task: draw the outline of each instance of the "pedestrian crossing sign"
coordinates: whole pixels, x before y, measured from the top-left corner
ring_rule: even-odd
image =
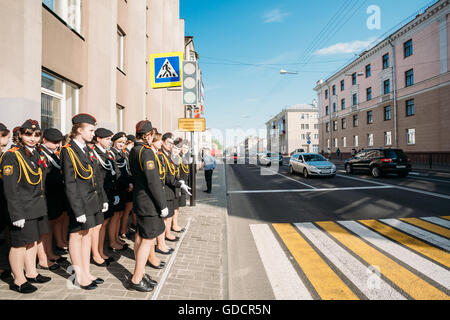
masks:
[[[182,70],[183,52],[171,52],[169,53],[154,54],[150,55],[151,81],[151,88],[159,88],[174,87],[178,87],[182,85]]]

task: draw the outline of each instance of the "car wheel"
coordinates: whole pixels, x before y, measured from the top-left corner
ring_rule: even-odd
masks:
[[[289,171],[290,174],[294,174],[295,173],[293,168],[291,165]]]
[[[399,172],[397,175],[402,178],[404,178],[408,176],[408,172]]]
[[[376,178],[380,177],[381,175],[381,171],[379,167],[375,166],[373,168],[372,166],[371,172],[372,176]]]
[[[308,170],[305,168],[304,167],[303,174],[304,178],[307,179],[309,178]]]
[[[351,174],[353,173],[353,169],[351,165],[349,164],[348,163],[345,167],[345,169],[347,174]]]

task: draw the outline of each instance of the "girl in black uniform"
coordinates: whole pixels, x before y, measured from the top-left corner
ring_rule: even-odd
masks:
[[[96,122],[95,118],[87,114],[80,114],[72,117],[72,122],[73,126],[70,135],[71,140],[69,144],[64,146],[61,153],[62,165],[64,176],[66,194],[68,199],[69,229],[70,234],[69,245],[69,252],[76,276],[76,280],[82,289],[89,290],[95,289],[100,284],[104,282],[102,279],[94,277],[90,272],[91,236],[92,229],[96,226],[103,223],[103,212],[108,211],[108,200],[103,188],[103,182],[99,177],[99,165],[95,159],[92,151],[85,144],[93,139]]]
[[[38,289],[31,283],[44,283],[52,280],[37,273],[36,266],[37,241],[39,241],[41,236],[49,232],[45,194],[45,163],[41,160],[40,155],[36,147],[41,137],[41,132],[38,122],[34,120],[27,120],[19,130],[19,139],[20,147],[12,148],[4,155],[0,164],[4,186],[4,192],[7,203],[7,209],[9,217],[10,227],[11,247],[9,255],[9,260],[14,277],[14,281],[9,289],[22,293],[31,293]]]
[[[130,166],[134,181],[133,201],[134,209],[137,219],[137,229],[134,246],[135,258],[136,263],[132,279],[130,280],[129,289],[145,292],[152,291],[157,283],[145,274],[145,267],[155,242],[155,238],[164,232],[165,228],[164,222],[161,218],[168,215],[168,210],[163,187],[162,180],[163,169],[160,164],[155,151],[151,149],[150,145],[152,141],[152,126],[150,121],[146,120],[139,122],[136,126],[136,143],[129,156]]]
[[[5,232],[6,243],[9,251],[9,245],[7,225],[7,218],[6,220],[7,213],[6,206],[7,208],[6,199],[3,190],[3,183],[1,178],[0,179],[0,233]],[[5,149],[9,142],[11,134],[4,124],[0,123],[0,177],[1,177],[1,164],[2,158],[4,154],[3,151]],[[5,268],[0,267],[0,276],[3,280],[5,277],[10,275],[10,271]],[[5,251],[5,256],[6,258],[7,251]],[[7,259],[1,259],[6,261]]]
[[[114,211],[118,211],[120,215],[118,223],[116,223],[116,228],[113,233],[117,243],[121,245],[125,244],[119,237],[119,231],[123,231],[120,235],[126,238],[128,218],[132,208],[132,193],[133,187],[131,173],[129,167],[128,154],[124,152],[127,140],[126,133],[122,132],[119,132],[112,137],[113,145],[111,149],[114,155],[114,159],[121,173],[118,183],[120,202],[116,207]]]
[[[173,137],[173,133],[167,133],[162,136],[162,155],[164,159],[164,164],[166,168],[166,195],[168,203],[169,210],[169,214],[165,220],[166,225],[165,240],[173,242],[179,241],[179,237],[171,234],[172,218],[174,214],[175,210],[178,206],[179,201],[178,199],[181,195],[181,189],[189,192],[189,188],[184,181],[180,181],[177,175],[177,169],[172,159],[171,152],[174,144]]]
[[[94,229],[92,247],[93,260],[94,264],[101,266],[106,266],[113,262],[113,258],[109,257],[104,254],[104,247],[106,231],[108,222],[109,222],[109,230],[116,228],[110,224],[118,220],[117,219],[118,212],[115,212],[115,207],[120,201],[119,193],[117,187],[118,177],[120,177],[120,171],[115,162],[111,151],[109,151],[113,134],[110,130],[104,128],[100,128],[95,131],[94,143],[95,141],[95,146],[93,151],[100,164],[100,178],[103,182],[103,186],[108,199],[108,210],[104,214],[104,222]],[[123,249],[122,245],[115,243],[116,236],[109,234],[110,250]]]

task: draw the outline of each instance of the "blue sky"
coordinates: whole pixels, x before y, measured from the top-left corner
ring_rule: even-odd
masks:
[[[196,49],[200,56],[199,60],[205,86],[205,115],[208,127],[222,130],[235,128],[256,129],[265,128],[265,122],[278,113],[286,106],[301,103],[310,103],[317,97],[313,88],[318,80],[326,78],[363,50],[375,39],[395,31],[401,22],[428,4],[432,0],[333,0],[315,1],[291,0],[180,0],[180,17],[185,19],[185,34],[194,37]],[[366,12],[372,4],[380,8],[381,29],[368,29],[367,22],[371,15]],[[279,70],[298,71],[298,75],[280,75]]]

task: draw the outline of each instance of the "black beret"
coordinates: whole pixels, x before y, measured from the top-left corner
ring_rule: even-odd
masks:
[[[145,134],[149,132],[153,129],[151,122],[147,120],[142,120],[144,121],[140,121],[136,126],[136,134]]]
[[[4,131],[8,129],[7,128],[3,123],[0,123],[0,131]]]
[[[135,142],[136,138],[134,135],[130,134],[128,136],[127,134],[127,139],[133,142]]]
[[[63,135],[58,129],[54,128],[49,128],[44,131],[43,136],[46,140],[56,143],[61,141],[64,139]]]
[[[115,141],[124,137],[126,137],[126,133],[124,132],[119,132],[115,134],[111,139],[113,141]]]
[[[26,121],[25,121],[20,128],[23,129],[29,129],[36,130],[40,130],[40,127],[38,121],[30,119]]]
[[[113,135],[113,132],[105,128],[98,128],[95,132],[95,136],[101,138],[105,138],[109,137]]]
[[[72,123],[73,125],[81,123],[85,123],[90,124],[95,126],[97,124],[97,120],[92,116],[88,114],[80,113],[82,114],[75,115],[72,119]]]
[[[13,130],[13,136],[18,136],[20,127],[18,126],[19,127],[15,127]]]

